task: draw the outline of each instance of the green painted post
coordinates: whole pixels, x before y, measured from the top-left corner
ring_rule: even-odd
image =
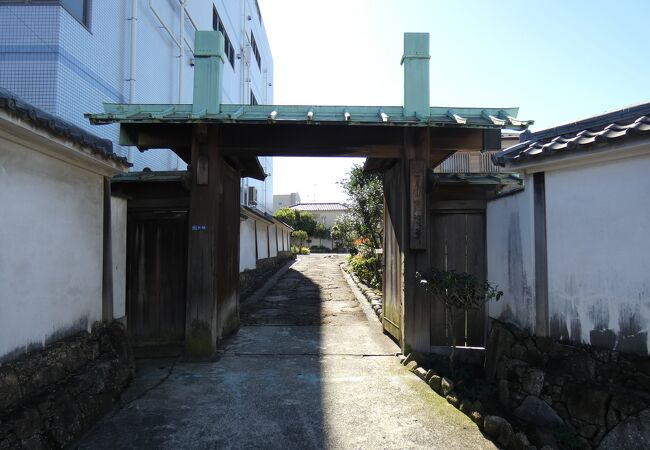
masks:
[[[209,114],[219,114],[222,95],[223,76],[224,53],[224,38],[222,33],[217,31],[197,31],[195,35],[194,62],[194,77],[192,114],[196,115]]]
[[[401,62],[404,66],[404,116],[425,118],[430,116],[429,63],[430,58],[429,49],[429,33],[404,33],[404,55]]]

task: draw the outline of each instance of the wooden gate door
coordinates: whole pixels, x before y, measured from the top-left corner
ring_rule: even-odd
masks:
[[[402,291],[402,261],[398,239],[394,225],[389,215],[388,205],[385,202],[384,237],[384,274],[383,287],[384,291],[383,320],[383,329],[394,338],[401,343]]]
[[[185,317],[186,305],[187,249],[187,212],[129,212],[127,230],[127,298],[128,329],[135,345],[141,346],[154,345],[182,344],[185,338]]]
[[[440,202],[435,205],[431,215],[432,264],[435,268],[469,273],[485,280],[486,272],[485,208],[459,210],[454,208],[454,202]],[[481,311],[467,311],[459,310],[455,312],[456,322],[453,326],[441,302],[433,300],[431,306],[431,346],[446,346],[451,344],[451,332],[456,335],[457,346],[484,347],[485,341],[485,330],[486,312],[484,307]]]

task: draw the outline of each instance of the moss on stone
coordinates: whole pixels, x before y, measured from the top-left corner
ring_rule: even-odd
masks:
[[[187,350],[188,356],[192,358],[201,357],[210,357],[214,352],[214,344],[210,325],[204,322],[198,320],[194,320],[191,325],[190,333],[186,340]]]

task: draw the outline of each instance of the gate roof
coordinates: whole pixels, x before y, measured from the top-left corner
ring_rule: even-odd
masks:
[[[120,144],[135,145],[141,150],[157,148],[171,148],[184,160],[189,162],[193,128],[195,124],[219,125],[218,142],[214,143],[222,154],[245,176],[264,179],[265,174],[256,156],[368,156],[367,169],[380,169],[386,161],[400,157],[404,139],[403,129],[409,127],[426,127],[432,129],[430,140],[432,157],[430,164],[435,165],[457,150],[501,149],[500,129],[504,128],[524,130],[533,122],[516,119],[518,108],[429,107],[429,35],[425,33],[406,33],[404,39],[404,106],[315,106],[221,104],[224,37],[220,33],[199,31],[195,36],[194,98],[192,104],[105,104],[103,113],[85,115],[94,124],[120,123]]]

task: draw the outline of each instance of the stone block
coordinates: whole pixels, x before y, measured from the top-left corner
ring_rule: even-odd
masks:
[[[40,431],[43,425],[40,415],[37,409],[33,408],[20,408],[12,420],[15,434],[19,439],[24,440],[29,438]]]
[[[522,431],[517,433],[513,434],[510,440],[508,448],[512,450],[528,450],[530,446],[530,443],[526,435]]]
[[[484,430],[487,435],[495,440],[506,448],[510,442],[513,432],[512,427],[508,421],[503,418],[498,416],[491,415],[484,418]]]
[[[426,374],[425,379],[425,380],[428,384],[429,382],[430,381],[432,376],[437,374],[437,372],[433,369],[429,369]]]
[[[416,362],[415,361],[411,361],[407,363],[406,362],[405,366],[409,371],[413,372],[418,367]]]
[[[7,367],[0,367],[0,411],[4,411],[17,402],[21,397],[21,389],[19,380],[14,370],[10,367],[6,366]]]
[[[440,394],[442,392],[441,387],[442,379],[441,377],[437,375],[433,375],[429,381],[429,385],[435,392]]]
[[[466,399],[463,399],[460,403],[459,407],[460,411],[467,415],[470,415],[472,411],[472,402]]]
[[[454,387],[454,385],[453,381],[445,377],[441,379],[441,390],[442,394],[446,397],[449,393],[453,391]]]
[[[482,412],[476,410],[471,412],[470,416],[471,420],[475,423],[482,429],[483,427],[484,417]]]
[[[515,341],[513,334],[500,323],[495,321],[490,332],[486,346],[485,367],[486,376],[490,379],[494,378],[496,376],[497,366],[503,356],[510,356],[511,348]]]
[[[524,356],[524,361],[528,363],[530,366],[538,368],[543,368],[545,363],[543,355],[535,348],[527,350]]]
[[[597,368],[597,375],[599,382],[608,383],[612,383],[618,377],[621,372],[620,368],[617,364],[613,363],[606,363]]]
[[[565,424],[561,417],[557,414],[553,408],[543,401],[533,396],[528,396],[523,401],[520,406],[513,411],[514,415],[522,420],[540,427],[547,428],[564,428]]]
[[[610,395],[607,391],[595,386],[580,384],[566,385],[564,391],[564,399],[566,403],[569,414],[573,417],[588,422],[591,424],[606,426],[606,417]]]
[[[646,403],[636,396],[629,394],[619,394],[613,396],[610,405],[611,408],[623,415],[623,417],[629,416],[633,415],[642,410],[646,408]]]
[[[526,351],[527,353],[527,349],[524,345],[518,344],[516,344],[512,346],[511,353],[511,358],[521,360],[525,359]]]
[[[607,433],[600,443],[598,449],[602,450],[627,449],[646,449],[650,448],[650,409],[646,409],[637,415],[630,417],[622,422]]]
[[[419,367],[413,371],[417,376],[423,380],[426,380],[427,371],[423,368]]]
[[[535,337],[535,343],[538,350],[543,353],[547,353],[551,352],[555,344],[555,342],[552,338],[539,336],[540,337]]]
[[[537,397],[541,394],[544,384],[544,380],[545,374],[543,370],[533,368],[529,368],[524,374],[521,380],[522,388],[526,393]]]
[[[498,387],[498,398],[499,402],[502,406],[507,407],[509,403],[510,399],[509,388],[509,382],[506,380],[499,380]]]
[[[459,408],[461,401],[459,396],[454,392],[451,392],[445,397],[448,402],[449,403],[456,408]]]

